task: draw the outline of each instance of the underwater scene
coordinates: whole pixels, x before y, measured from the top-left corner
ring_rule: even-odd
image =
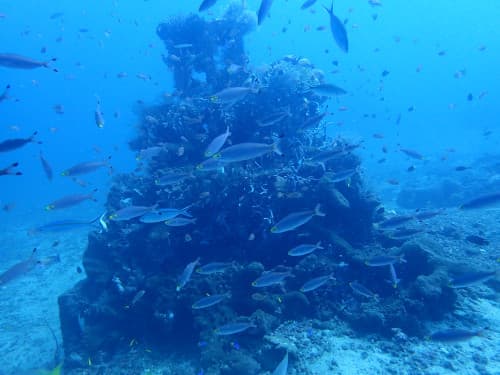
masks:
[[[305,375],[500,374],[500,76],[499,1],[449,0],[149,0],[24,1],[0,0],[0,209],[0,375]]]

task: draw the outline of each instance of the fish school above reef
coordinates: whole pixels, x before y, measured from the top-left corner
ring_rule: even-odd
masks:
[[[87,277],[58,298],[67,369],[105,364],[113,355],[130,351],[133,345],[155,353],[180,351],[198,356],[205,374],[253,374],[274,369],[286,352],[267,343],[263,338],[287,320],[315,319],[325,321],[336,318],[348,321],[356,332],[389,336],[394,326],[411,335],[423,336],[425,320],[441,318],[453,309],[456,293],[447,287],[442,263],[418,247],[390,237],[382,230],[376,230],[373,224],[384,220],[379,201],[363,186],[356,143],[328,133],[324,120],[328,97],[349,93],[324,79],[324,73],[305,57],[288,56],[251,72],[244,46],[244,36],[256,27],[255,15],[233,5],[221,19],[207,21],[196,15],[172,18],[158,26],[157,33],[167,49],[163,60],[174,76],[176,92],[161,104],[143,108],[136,138],[129,145],[136,152],[139,165],[134,173],[117,175],[108,197],[107,231],[90,233],[83,263]],[[229,351],[231,336],[238,334],[238,351]]]

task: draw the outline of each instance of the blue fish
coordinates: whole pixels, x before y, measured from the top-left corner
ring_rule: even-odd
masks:
[[[272,5],[273,0],[262,0],[259,8],[257,16],[258,16],[258,25],[261,25],[263,21],[266,17],[267,16]]]
[[[331,32],[337,44],[341,50],[347,53],[348,51],[348,42],[347,33],[343,23],[340,20],[333,12],[333,1],[330,9],[324,7],[329,14],[330,18],[330,24]]]

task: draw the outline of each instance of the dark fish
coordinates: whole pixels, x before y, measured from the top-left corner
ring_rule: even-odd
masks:
[[[20,163],[16,162],[14,163],[13,163],[9,166],[0,170],[0,176],[9,175],[22,175],[22,172],[16,171],[11,170],[19,165],[19,164]]]
[[[467,100],[470,101],[474,100],[473,99],[473,96],[470,92],[467,96]]]
[[[36,130],[30,137],[26,138],[18,138],[8,139],[4,141],[0,142],[0,152],[6,152],[14,150],[20,148],[29,143],[41,143],[34,140],[34,138],[37,134]]]
[[[9,93],[11,86],[8,84],[5,88],[3,93],[1,94],[0,95],[0,102],[1,102],[8,99],[9,97]]]
[[[465,238],[466,241],[473,243],[480,246],[485,246],[489,245],[490,242],[484,238],[476,235],[470,235]]]
[[[468,169],[470,169],[470,167],[462,166],[457,166],[456,168],[455,166],[455,171],[464,171]]]
[[[4,53],[0,55],[0,65],[8,68],[23,69],[33,69],[41,67],[50,68],[49,64],[58,59],[54,58],[48,61],[39,61],[26,57],[15,54]],[[56,72],[57,72],[57,69],[51,69]]]
[[[462,204],[459,208],[462,209],[474,209],[481,208],[493,205],[499,202],[500,200],[500,192],[497,192],[485,195],[470,200]]]
[[[216,4],[217,0],[203,0],[200,6],[199,7],[199,12],[200,12],[204,11],[208,9]]]
[[[56,19],[61,17],[65,14],[62,12],[56,12],[52,14],[51,13],[50,19]]]
[[[257,14],[258,16],[258,25],[261,25],[266,16],[267,16],[272,5],[273,0],[262,0]]]
[[[381,77],[385,77],[390,74],[390,72],[386,70],[384,70],[381,75],[383,76]]]
[[[52,181],[53,175],[53,171],[50,165],[47,160],[43,157],[41,150],[39,155],[42,166],[43,169],[49,181]]]
[[[307,0],[302,4],[301,9],[304,10],[310,7],[315,4],[317,0]]]
[[[34,268],[37,264],[37,260],[33,258],[36,251],[36,248],[34,248],[32,254],[28,259],[18,263],[14,265],[8,269],[0,275],[0,285],[4,285],[13,280],[23,276]]]
[[[348,42],[347,33],[344,25],[339,18],[334,15],[333,10],[333,1],[330,8],[330,9],[324,7],[329,14],[330,18],[330,24],[331,32],[337,44],[341,50],[347,53],[348,51]]]
[[[429,338],[433,341],[446,342],[455,342],[464,341],[476,336],[480,336],[483,332],[483,330],[477,330],[473,331],[462,329],[447,329],[439,331],[432,333]]]
[[[424,159],[423,155],[418,152],[414,150],[403,148],[401,148],[400,151],[404,153],[408,156],[415,159],[422,160]]]

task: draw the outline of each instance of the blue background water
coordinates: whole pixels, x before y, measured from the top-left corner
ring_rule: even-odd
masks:
[[[408,177],[406,169],[411,162],[397,150],[397,144],[417,150],[426,156],[427,162],[442,165],[440,158],[448,148],[457,149],[456,160],[465,161],[498,148],[498,117],[500,42],[497,36],[500,8],[496,1],[384,1],[382,7],[371,7],[367,1],[336,1],[334,10],[340,19],[348,19],[347,27],[350,43],[350,52],[344,55],[335,45],[329,31],[327,14],[318,3],[312,8],[315,12],[299,10],[302,1],[275,1],[270,16],[246,41],[252,67],[270,63],[286,54],[308,57],[319,68],[326,72],[327,80],[349,90],[349,95],[330,102],[331,135],[338,132],[364,141],[364,172],[369,177],[418,178],[420,171]],[[137,99],[149,104],[161,101],[164,94],[172,91],[172,78],[161,58],[164,48],[155,32],[157,24],[172,15],[197,10],[200,1],[67,1],[26,1],[0,1],[1,52],[17,53],[41,60],[57,57],[58,74],[47,69],[17,70],[0,67],[0,88],[10,83],[12,99],[0,103],[0,139],[28,136],[37,129],[42,145],[28,145],[22,149],[0,155],[0,167],[19,160],[24,175],[20,177],[2,177],[1,204],[16,203],[13,212],[0,212],[2,223],[26,228],[57,217],[90,217],[102,211],[110,178],[104,169],[85,178],[90,187],[83,188],[58,173],[79,161],[103,159],[111,155],[115,173],[134,170],[136,162],[126,143],[134,134],[134,125],[139,120],[134,110]],[[93,187],[99,187],[98,204],[90,202],[64,212],[44,212],[43,206],[62,195],[91,191]],[[38,156],[40,148],[53,167],[56,175],[51,184],[44,176]],[[101,98],[106,125],[101,130],[94,123],[95,94]],[[220,16],[229,1],[220,0],[210,13]],[[52,108],[57,104],[64,105],[64,115],[56,114]],[[249,9],[257,10],[259,1],[251,0],[246,2]],[[466,69],[466,75],[458,80],[453,75],[460,69]],[[135,76],[140,73],[151,75],[151,80],[144,81]],[[372,139],[373,133],[383,133],[384,140]],[[495,131],[488,139],[482,135],[486,129]],[[64,12],[60,18],[49,19],[54,12]],[[127,78],[116,78],[119,72],[129,73]],[[387,145],[389,154],[381,153],[381,145]],[[375,163],[381,157],[388,158],[385,164]],[[376,114],[376,119],[364,118],[364,114]],[[399,112],[402,116],[400,126],[395,123]],[[21,128],[17,133],[10,129],[12,124]],[[478,100],[480,92],[488,92],[484,99]],[[381,75],[383,70],[391,72],[383,80]],[[317,26],[326,26],[326,31],[316,31]],[[48,48],[45,56],[39,52],[42,47]],[[470,92],[475,97],[471,102],[466,99]],[[406,111],[411,105],[416,109],[412,112]],[[331,63],[338,59],[338,68]],[[89,32],[78,32],[86,27]],[[447,51],[440,57],[438,51]],[[338,111],[344,105],[348,110]],[[377,190],[383,187],[371,184]]]

